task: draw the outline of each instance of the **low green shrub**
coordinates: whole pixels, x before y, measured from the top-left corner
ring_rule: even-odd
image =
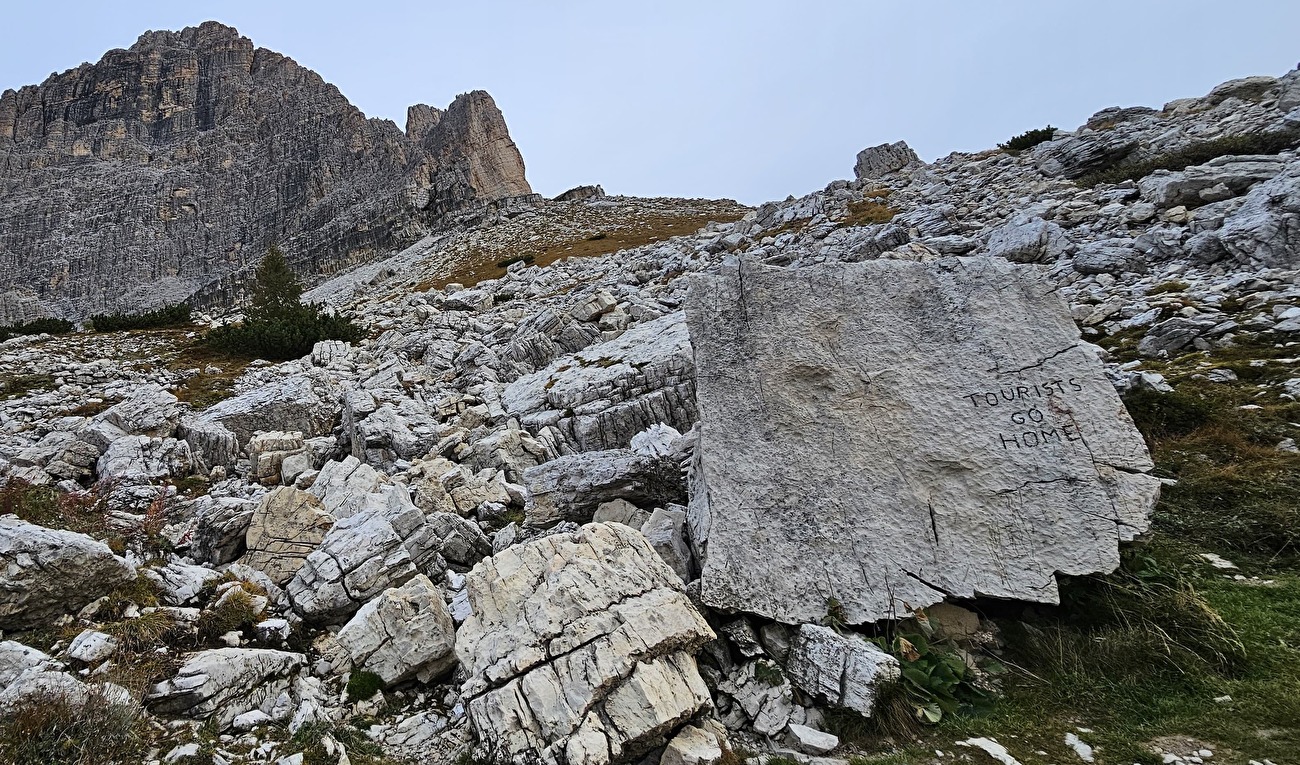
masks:
[[[0,326],[0,342],[16,336],[25,336],[41,334],[50,334],[57,335],[70,333],[75,329],[75,325],[67,320],[55,318],[40,318],[27,322],[19,322],[12,325]]]
[[[300,310],[292,314],[266,321],[246,320],[240,324],[224,326],[210,331],[207,336],[207,344],[216,350],[235,355],[272,360],[288,360],[300,358],[310,353],[315,343],[324,340],[339,340],[354,343],[362,338],[362,331],[349,318],[325,313],[320,305],[302,305]]]
[[[97,314],[90,317],[90,323],[95,332],[104,332],[184,326],[191,323],[192,308],[186,303],[178,303],[161,307],[157,309],[135,314],[125,313]]]
[[[375,673],[363,670],[354,670],[349,677],[346,688],[347,698],[352,702],[362,701],[371,698],[384,687],[384,680]]]
[[[1057,129],[1049,125],[1044,128],[1038,129],[1032,129],[1015,136],[1006,142],[997,144],[1000,148],[1010,154],[1017,154],[1052,139]]]
[[[1143,160],[1129,161],[1121,160],[1115,164],[1097,169],[1076,179],[1079,185],[1091,187],[1104,183],[1119,183],[1129,180],[1139,180],[1158,170],[1178,171],[1194,165],[1199,165],[1221,156],[1260,155],[1272,155],[1300,145],[1300,129],[1226,136],[1215,139],[1195,142],[1174,151]]]
[[[277,248],[272,247],[258,268],[251,306],[247,309],[243,323],[216,328],[207,334],[206,341],[209,346],[222,352],[271,360],[286,360],[300,358],[310,353],[314,343],[324,340],[358,341],[362,336],[361,330],[347,317],[327,313],[321,304],[301,304],[302,286]]]

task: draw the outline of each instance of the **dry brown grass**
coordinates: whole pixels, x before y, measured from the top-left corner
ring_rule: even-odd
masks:
[[[866,197],[862,201],[850,203],[848,207],[848,215],[840,224],[846,227],[889,223],[899,211],[886,203],[881,196]]]
[[[178,355],[168,364],[169,369],[176,371],[198,368],[199,372],[185,380],[174,392],[178,399],[189,404],[196,410],[205,409],[233,395],[235,383],[249,366],[251,359],[231,356],[217,351],[200,341],[186,339]],[[208,372],[209,367],[218,371]]]
[[[740,219],[741,214],[714,214],[679,216],[661,215],[628,221],[604,230],[592,231],[581,237],[552,244],[536,243],[503,252],[474,251],[448,273],[423,282],[416,287],[417,291],[442,288],[451,283],[459,283],[471,287],[483,281],[502,277],[512,262],[523,260],[531,265],[546,266],[567,257],[595,257],[642,246],[693,233],[710,222],[724,223]]]

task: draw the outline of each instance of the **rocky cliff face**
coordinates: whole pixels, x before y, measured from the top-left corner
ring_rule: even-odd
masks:
[[[42,313],[73,317],[197,297],[200,303],[230,299],[240,271],[256,263],[268,245],[276,241],[303,273],[328,273],[415,239],[437,216],[482,200],[530,193],[521,158],[491,97],[482,91],[461,95],[445,113],[430,107],[413,107],[412,129],[405,133],[389,120],[368,119],[333,86],[287,57],[256,46],[232,28],[212,22],[177,32],[148,32],[129,49],[109,51],[103,58],[0,97],[0,295],[0,322]]]

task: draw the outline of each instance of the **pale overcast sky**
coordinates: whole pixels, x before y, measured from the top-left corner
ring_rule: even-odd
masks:
[[[610,194],[732,197],[751,204],[810,191],[851,175],[855,152],[868,145],[904,139],[927,161],[956,150],[979,151],[1026,129],[1045,125],[1074,128],[1096,110],[1113,105],[1160,105],[1173,98],[1201,95],[1223,80],[1254,74],[1280,75],[1300,62],[1300,3],[1293,0],[1144,0],[863,2],[564,1],[284,2],[135,2],[4,2],[5,34],[0,50],[0,89],[20,87],[131,44],[146,29],[179,29],[211,18],[234,26],[260,46],[279,51],[322,74],[368,115],[404,122],[406,106],[420,101],[443,107],[459,92],[483,88],[494,95],[525,158],[531,184],[548,196],[582,183],[602,183]]]

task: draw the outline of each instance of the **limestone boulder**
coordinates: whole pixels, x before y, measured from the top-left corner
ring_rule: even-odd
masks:
[[[815,698],[830,705],[852,710],[864,716],[871,716],[883,690],[899,678],[900,670],[898,660],[858,635],[842,634],[822,625],[804,624],[795,639],[786,664],[786,672],[794,685]]]
[[[987,254],[1019,263],[1053,263],[1070,249],[1070,242],[1062,228],[1057,224],[1034,217],[1018,216],[990,232],[987,244]]]
[[[202,651],[190,656],[174,677],[151,687],[145,697],[145,704],[155,713],[186,716],[203,720],[214,718],[220,731],[229,728],[238,716],[256,709],[271,715],[281,695],[291,690],[293,678],[306,662],[302,654],[266,649],[222,648]]]
[[[189,507],[194,519],[194,527],[190,537],[190,555],[197,561],[220,565],[236,561],[246,550],[246,533],[257,505],[254,501],[238,497],[217,497],[206,495],[193,501]]]
[[[867,148],[858,153],[854,170],[856,179],[860,181],[879,178],[910,166],[923,164],[914,151],[903,140],[890,144],[883,144]]]
[[[871,622],[954,597],[985,596],[1056,602],[1056,573],[1111,572],[1119,563],[1119,544],[1145,530],[1160,486],[1145,446],[1091,346],[1082,342],[1067,308],[1034,272],[995,258],[947,258],[927,263],[885,260],[787,270],[741,261],[692,284],[687,303],[696,358],[701,426],[692,473],[688,533],[701,569],[701,599],[716,610],[755,613],[786,624],[821,623],[834,607],[851,623]]]
[[[525,510],[527,526],[548,527],[560,521],[589,522],[600,504],[620,498],[637,505],[654,506],[684,500],[684,487],[680,468],[675,460],[634,453],[624,449],[566,455],[525,471],[525,486],[528,491]]]
[[[1195,207],[1243,194],[1256,184],[1278,175],[1285,168],[1285,161],[1280,157],[1270,155],[1256,156],[1229,156],[1215,158],[1203,165],[1189,167],[1181,171],[1158,170],[1141,179],[1139,186],[1143,199],[1162,209],[1178,206]]]
[[[217,403],[202,412],[196,420],[201,423],[218,423],[235,435],[239,444],[246,445],[255,432],[262,431],[301,432],[307,438],[329,434],[338,418],[341,408],[341,392],[336,381],[325,370],[313,367],[302,373],[289,376],[278,382],[253,389]]]
[[[1294,268],[1300,261],[1300,163],[1293,161],[1283,173],[1255,187],[1247,194],[1241,207],[1227,218],[1217,234],[1223,248],[1239,262],[1281,268]]]
[[[96,471],[101,480],[109,479],[131,482],[149,482],[188,475],[192,471],[193,463],[188,443],[181,440],[138,435],[123,437],[113,441],[97,462]]]
[[[23,521],[12,515],[0,516],[0,612],[0,631],[23,630],[46,626],[54,619],[66,613],[75,613],[92,601],[104,595],[117,586],[133,580],[137,574],[128,562],[114,554],[108,545],[80,533],[50,529]]]
[[[292,487],[280,487],[264,496],[258,503],[252,514],[245,537],[246,552],[240,562],[264,572],[275,584],[282,586],[288,583],[302,566],[311,552],[319,546],[334,523],[334,517],[325,511],[323,503],[312,494]]]
[[[692,652],[715,636],[683,592],[680,580],[637,531],[619,524],[590,524],[575,532],[548,536],[511,548],[481,562],[465,578],[472,613],[456,634],[456,651],[467,678],[462,690],[468,701],[469,718],[481,741],[499,755],[574,765],[597,765],[630,761],[667,741],[676,729],[711,704],[695,663]]]
[[[441,590],[423,575],[417,575],[400,587],[390,588],[362,607],[337,634],[336,639],[347,652],[354,667],[375,673],[388,685],[413,677],[425,683],[449,671],[455,664],[455,627]]]
[[[661,422],[685,431],[695,422],[694,375],[689,337],[681,311],[634,326],[614,340],[594,345],[557,360],[542,370],[516,379],[502,391],[502,404],[508,414],[518,418],[523,427],[534,434],[552,433],[561,453],[568,453],[628,447],[635,434]]]

